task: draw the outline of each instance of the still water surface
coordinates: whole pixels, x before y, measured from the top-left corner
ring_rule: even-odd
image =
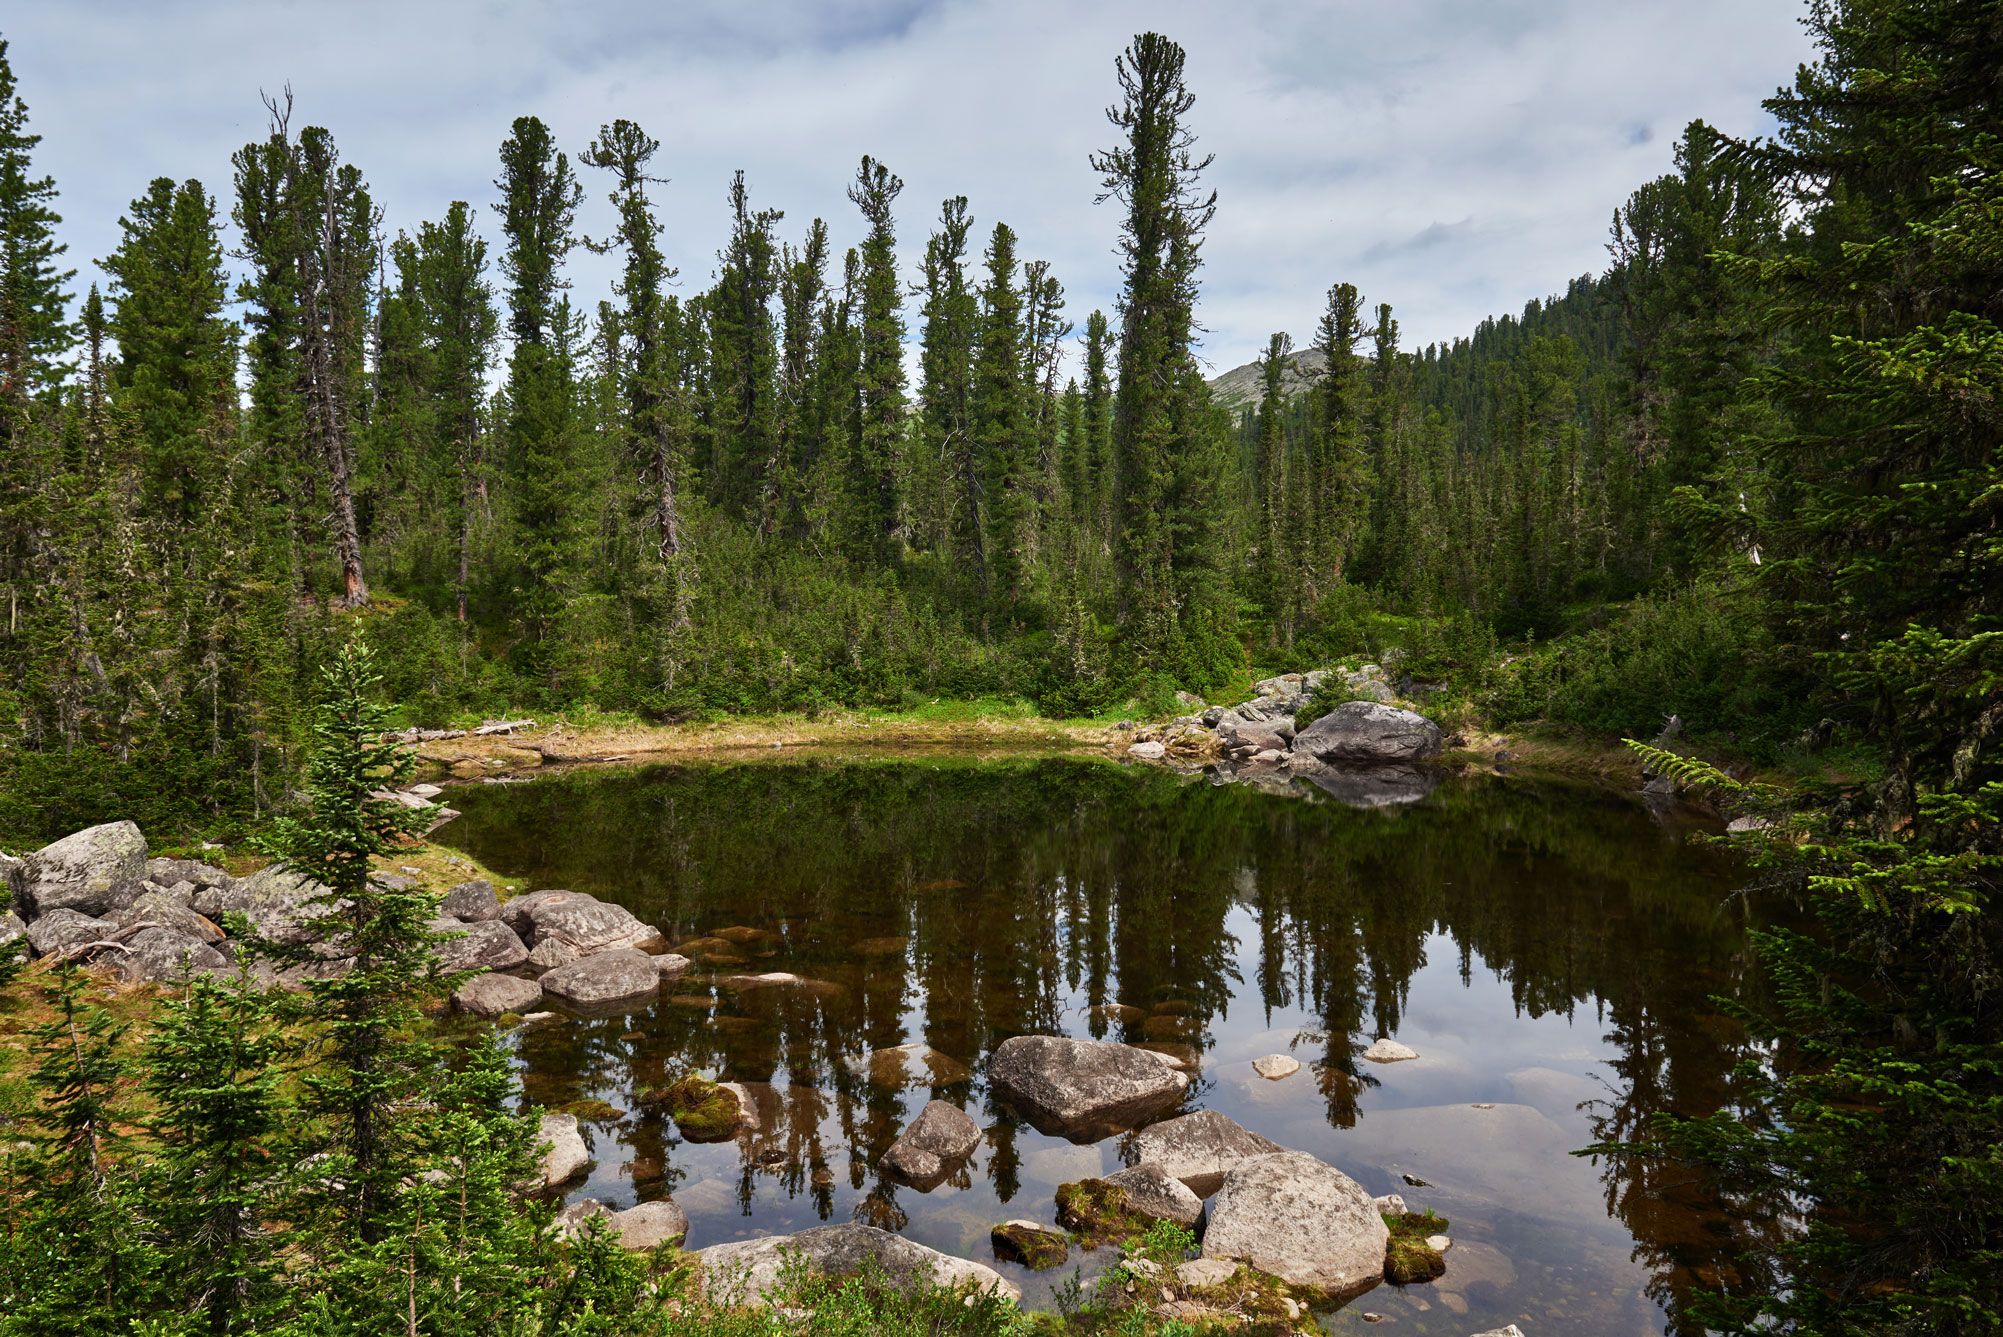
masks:
[[[1750,988],[1737,868],[1699,839],[1696,819],[1655,816],[1622,794],[1512,779],[1448,779],[1418,803],[1374,811],[1092,760],[829,760],[649,767],[454,790],[463,817],[441,834],[525,890],[565,886],[618,902],[708,958],[646,1009],[522,1032],[518,1044],[526,1096],[550,1107],[593,1096],[620,1108],[692,1067],[723,1080],[764,1084],[760,1130],[716,1146],[679,1142],[672,1125],[633,1117],[586,1123],[597,1166],[573,1193],[621,1206],[670,1193],[693,1220],[689,1247],[857,1218],[987,1263],[989,1227],[1007,1218],[1051,1219],[1058,1184],[1121,1168],[1119,1140],[1083,1147],[1040,1135],[993,1102],[979,1073],[996,1044],[1029,1031],[1165,1045],[1199,1066],[1185,1108],[1216,1108],[1277,1142],[1322,1156],[1375,1193],[1396,1191],[1452,1220],[1447,1276],[1432,1285],[1376,1289],[1323,1321],[1332,1332],[1364,1331],[1364,1311],[1390,1316],[1400,1333],[1466,1334],[1516,1321],[1538,1337],[1678,1331],[1677,1308],[1694,1279],[1748,1285],[1730,1261],[1743,1246],[1711,1188],[1687,1175],[1570,1154],[1596,1141],[1639,1133],[1653,1111],[1704,1112],[1718,1105],[1744,1042],[1710,999]],[[988,1133],[966,1173],[926,1195],[879,1180],[872,1167],[910,1117],[935,1096],[965,1106]],[[745,970],[795,972],[833,988],[734,994],[714,981]],[[1394,1036],[1422,1057],[1383,1067],[1358,1057],[1378,1035]],[[997,1264],[1039,1304],[1063,1277]],[[1291,1053],[1304,1067],[1277,1083],[1253,1074],[1253,1058]],[[867,1063],[869,1053],[916,1042],[945,1061]]]

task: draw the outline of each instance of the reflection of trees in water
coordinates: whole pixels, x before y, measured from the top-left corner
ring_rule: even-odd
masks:
[[[1596,1007],[1619,1054],[1608,1099],[1590,1110],[1596,1137],[1634,1137],[1656,1110],[1703,1113],[1727,1098],[1738,1037],[1708,1020],[1707,996],[1747,987],[1738,926],[1720,919],[1718,866],[1674,846],[1634,805],[1601,793],[1494,783],[1447,784],[1422,804],[1389,813],[1359,812],[1092,762],[863,763],[661,768],[620,776],[568,776],[470,795],[450,836],[531,885],[566,885],[615,898],[678,939],[736,924],[778,931],[778,955],[738,969],[784,969],[842,985],[840,995],[779,994],[757,1005],[719,990],[713,1012],[661,1002],[647,1025],[589,1024],[529,1036],[526,1047],[540,1090],[647,1089],[695,1066],[736,1081],[791,1083],[815,1096],[791,1103],[757,1148],[785,1154],[776,1184],[830,1212],[822,1121],[873,1164],[901,1129],[902,1093],[868,1083],[853,1060],[915,1039],[977,1068],[998,1042],[1018,1033],[1061,1031],[1144,1042],[1187,1026],[1197,1037],[1236,1002],[1316,1017],[1300,1036],[1333,1126],[1356,1122],[1360,1048],[1397,1029],[1431,937],[1449,938],[1465,981],[1481,962],[1506,982],[1518,1013],[1568,1017]],[[1769,1278],[1731,1270],[1746,1238],[1723,1229],[1716,1189],[1658,1164],[1626,1159],[1602,1167],[1609,1209],[1629,1225],[1660,1301],[1673,1306],[1690,1270],[1749,1286]],[[990,1103],[987,1170],[1004,1202],[1020,1187],[1014,1125]],[[1121,1021],[1063,1014],[1066,1003],[1136,1005],[1146,1015]],[[636,1156],[669,1157],[658,1124],[623,1131]],[[877,1183],[864,1213],[900,1220],[895,1189]],[[963,1081],[911,1092],[968,1105],[979,1085]],[[908,939],[905,953],[862,957],[853,948],[862,938]],[[846,1176],[858,1192],[873,1178],[859,1157]],[[1234,910],[1254,927],[1250,942],[1230,933]]]

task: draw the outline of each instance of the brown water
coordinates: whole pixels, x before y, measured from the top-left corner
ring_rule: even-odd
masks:
[[[1696,1331],[1678,1312],[1692,1283],[1759,1285],[1732,1260],[1748,1246],[1709,1186],[1686,1173],[1570,1154],[1597,1141],[1641,1133],[1651,1112],[1715,1109],[1745,1044],[1709,999],[1751,988],[1735,866],[1697,839],[1695,819],[1662,819],[1619,794],[1514,780],[1448,779],[1415,804],[1361,811],[1319,795],[1282,796],[1092,760],[842,761],[653,767],[454,790],[463,817],[441,834],[526,890],[566,886],[620,902],[679,942],[733,930],[706,963],[643,1010],[529,1030],[517,1040],[527,1097],[550,1107],[593,1096],[619,1107],[691,1067],[726,1081],[771,1084],[760,1131],[717,1146],[680,1143],[671,1125],[632,1117],[586,1124],[598,1164],[574,1193],[622,1206],[669,1192],[692,1217],[690,1247],[858,1218],[987,1263],[989,1227],[1011,1217],[1050,1220],[1058,1184],[1120,1168],[1119,1140],[1083,1147],[1040,1135],[991,1100],[979,1070],[1000,1040],[1030,1031],[1178,1046],[1201,1066],[1185,1108],[1216,1108],[1275,1141],[1322,1156],[1376,1193],[1396,1191],[1452,1220],[1447,1276],[1426,1286],[1380,1287],[1323,1320],[1331,1331],[1362,1331],[1365,1311],[1391,1316],[1398,1332],[1464,1334],[1517,1321],[1538,1337]],[[907,1120],[934,1096],[964,1105],[988,1133],[968,1172],[927,1195],[879,1181],[872,1167]],[[967,1067],[971,1076],[938,1082],[923,1068],[868,1072],[864,1054],[917,1041]],[[713,980],[748,970],[784,970],[839,986],[812,994],[720,991]],[[1383,1067],[1357,1057],[1379,1035],[1393,1035],[1422,1057]],[[1001,1266],[1037,1305],[1065,1275]],[[1291,1053],[1304,1068],[1276,1083],[1255,1076],[1251,1059]],[[1123,1023],[1093,1011],[1110,1002],[1143,1010]]]

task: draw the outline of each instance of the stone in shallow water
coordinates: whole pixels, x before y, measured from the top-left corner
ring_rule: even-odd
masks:
[[[1261,1057],[1252,1061],[1253,1068],[1260,1077],[1274,1081],[1281,1080],[1299,1071],[1301,1064],[1290,1056],[1274,1054]]]
[[[538,1140],[547,1146],[540,1165],[543,1188],[554,1188],[581,1173],[592,1161],[574,1115],[552,1113],[543,1115],[540,1122]]]
[[[901,937],[874,937],[858,940],[854,945],[854,950],[859,955],[872,958],[903,955],[908,945],[908,939]]]
[[[621,1244],[629,1250],[646,1251],[665,1244],[678,1243],[686,1237],[689,1229],[689,1221],[685,1212],[671,1200],[664,1199],[639,1204],[630,1208],[612,1213],[610,1223]]]
[[[774,1236],[714,1245],[689,1255],[702,1274],[705,1292],[709,1297],[766,1304],[781,1290],[782,1276],[791,1260],[798,1259],[816,1271],[833,1276],[854,1275],[874,1263],[889,1286],[907,1290],[923,1282],[951,1287],[967,1286],[1018,1301],[1021,1290],[985,1265],[951,1257],[870,1225],[848,1224],[809,1229],[790,1236]]]
[[[636,949],[617,949],[601,952],[544,974],[538,981],[546,995],[574,1007],[584,1008],[621,1005],[651,997],[658,991],[660,978],[651,957]]]
[[[1363,1052],[1362,1057],[1367,1060],[1384,1064],[1417,1059],[1419,1055],[1416,1051],[1396,1041],[1385,1037],[1377,1040]]]
[[[491,920],[470,922],[461,926],[458,920],[447,920],[440,927],[455,935],[438,944],[437,950],[441,968],[451,972],[473,969],[502,970],[511,969],[528,961],[529,952],[514,931],[498,921]]]
[[[1184,1183],[1157,1163],[1144,1162],[1105,1177],[1105,1182],[1121,1190],[1125,1196],[1127,1210],[1158,1220],[1167,1220],[1186,1227],[1193,1227],[1201,1217],[1202,1199]]]
[[[1368,1194],[1348,1176],[1307,1153],[1283,1151],[1244,1159],[1231,1168],[1210,1207],[1201,1256],[1242,1262],[1298,1288],[1330,1299],[1356,1295],[1382,1280],[1389,1232]]]
[[[884,1155],[880,1165],[924,1193],[944,1182],[977,1148],[982,1137],[979,1127],[964,1111],[944,1101],[933,1100],[924,1109]]]
[[[1165,1112],[1179,1103],[1188,1086],[1188,1078],[1147,1053],[1117,1043],[1044,1036],[1017,1036],[1001,1043],[990,1062],[989,1077],[995,1093],[1017,1113],[1045,1134],[1093,1142]]]
[[[1068,1242],[1062,1233],[1038,1222],[1018,1219],[1005,1222],[993,1228],[990,1238],[996,1256],[1006,1261],[1017,1262],[1039,1272],[1060,1265],[1068,1258]]]
[[[1134,1150],[1141,1163],[1153,1163],[1200,1195],[1216,1191],[1230,1169],[1245,1159],[1283,1150],[1278,1144],[1250,1131],[1219,1111],[1204,1110],[1150,1126],[1134,1137]]]
[[[452,995],[452,1003],[459,1010],[494,1019],[507,1013],[526,1013],[535,1008],[542,998],[542,988],[536,982],[502,974],[486,973],[464,982]]]

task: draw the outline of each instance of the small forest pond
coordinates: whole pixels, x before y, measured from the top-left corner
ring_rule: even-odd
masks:
[[[1366,1310],[1396,1321],[1375,1331],[1462,1335],[1517,1321],[1537,1337],[1680,1331],[1679,1302],[1693,1284],[1759,1285],[1732,1261],[1745,1245],[1712,1189],[1687,1174],[1570,1154],[1599,1141],[1638,1134],[1654,1111],[1705,1112],[1721,1102],[1746,1042],[1710,999],[1752,988],[1737,864],[1699,839],[1697,818],[1655,815],[1619,793],[1516,779],[1448,778],[1417,803],[1368,810],[1090,759],[878,759],[853,757],[582,772],[453,790],[463,816],[440,834],[524,890],[563,886],[621,903],[679,943],[710,937],[709,958],[644,1009],[525,1030],[516,1039],[526,1095],[549,1107],[594,1097],[620,1109],[687,1070],[770,1087],[758,1131],[712,1146],[678,1142],[673,1124],[630,1117],[584,1123],[597,1165],[572,1193],[620,1206],[670,1193],[692,1219],[689,1247],[858,1219],[990,1264],[989,1228],[1011,1217],[1051,1221],[1057,1185],[1121,1168],[1119,1139],[1087,1147],[1040,1135],[993,1101],[980,1074],[1000,1041],[1030,1031],[1166,1045],[1200,1065],[1184,1109],[1209,1108],[1452,1221],[1447,1276],[1429,1285],[1377,1288],[1322,1321],[1331,1332],[1363,1331]],[[881,1181],[872,1167],[908,1121],[934,1096],[964,1106],[987,1133],[967,1172],[926,1195]],[[746,970],[792,972],[839,988],[731,994],[713,981]],[[1072,1266],[1041,1275],[998,1262],[1033,1305],[1050,1305]],[[916,1041],[954,1063],[865,1066],[862,1055]],[[1416,1049],[1418,1060],[1380,1066],[1359,1056],[1381,1034]],[[1254,1074],[1253,1058],[1290,1053],[1304,1067],[1278,1082]],[[1087,1281],[1106,1259],[1084,1255]]]

